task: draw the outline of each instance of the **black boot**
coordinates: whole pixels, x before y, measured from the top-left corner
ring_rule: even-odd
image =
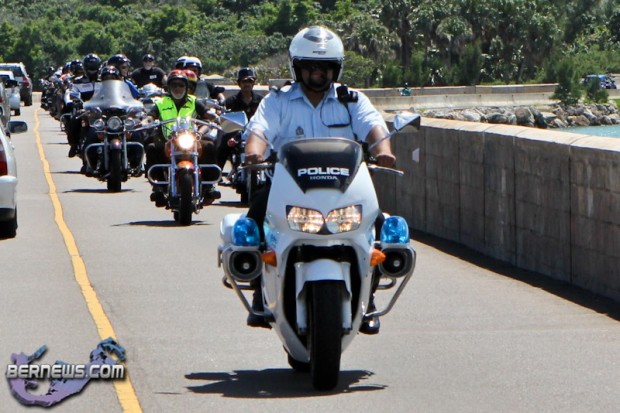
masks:
[[[359,330],[360,333],[371,335],[378,334],[380,329],[380,320],[378,316],[375,316],[370,318],[366,318],[363,320]],[[374,294],[372,294],[368,306],[367,313],[371,313],[376,311],[376,307],[374,303]]]
[[[260,282],[259,279],[256,279],[251,282],[251,284],[254,288],[252,304],[252,310],[259,312],[263,312],[264,310],[263,300]],[[254,327],[271,328],[270,324],[266,322],[265,318],[261,316],[256,315],[251,312],[248,315],[246,322],[248,326]]]
[[[363,320],[359,330],[361,333],[371,335],[378,334],[380,329],[380,321],[379,316],[375,316]],[[380,281],[381,275],[377,267],[373,273],[373,278],[371,288],[371,293],[368,306],[366,313],[371,313],[377,310],[374,301],[376,291],[378,287]]]

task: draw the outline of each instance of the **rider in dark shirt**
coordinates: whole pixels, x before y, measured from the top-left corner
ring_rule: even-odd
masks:
[[[155,65],[155,57],[151,54],[146,54],[143,58],[143,67],[136,69],[131,73],[131,77],[138,88],[140,88],[150,83],[154,84],[159,87],[163,88],[166,76],[165,72],[160,68]]]
[[[254,115],[263,96],[256,93],[253,90],[257,76],[256,71],[251,68],[241,68],[237,74],[237,83],[241,90],[236,94],[231,96],[226,99],[224,105],[226,109],[232,112],[238,112],[242,111],[246,113],[248,120]],[[228,144],[228,140],[235,137],[225,135],[219,142],[217,150],[217,164],[222,169],[229,156],[232,149]]]

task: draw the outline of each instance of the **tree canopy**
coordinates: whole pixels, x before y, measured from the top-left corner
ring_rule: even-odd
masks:
[[[201,59],[206,73],[220,73],[230,77],[239,66],[255,66],[261,79],[288,77],[287,50],[291,37],[303,27],[318,23],[329,27],[341,36],[347,50],[343,80],[351,85],[394,87],[408,82],[410,86],[491,83],[516,83],[557,80],[557,63],[562,62],[560,73],[565,75],[565,64],[573,65],[577,75],[620,71],[620,0],[466,0],[439,2],[435,0],[174,0],[15,0],[0,2],[0,35],[4,42],[0,52],[0,61],[23,61],[36,77],[48,66],[59,66],[93,52],[105,58],[117,53],[125,53],[137,67],[144,53],[154,53],[160,66],[168,70],[180,55],[195,55]]]

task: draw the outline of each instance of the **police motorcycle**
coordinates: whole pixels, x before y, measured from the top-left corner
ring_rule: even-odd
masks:
[[[364,319],[385,315],[390,311],[412,275],[417,255],[410,243],[407,222],[400,216],[386,216],[380,232],[379,241],[375,241],[375,222],[380,212],[377,198],[371,178],[371,172],[386,171],[403,175],[400,171],[373,165],[364,160],[372,147],[344,138],[294,139],[283,145],[273,163],[272,189],[269,197],[264,224],[265,242],[261,245],[257,223],[243,214],[227,214],[220,225],[219,264],[225,272],[224,284],[235,291],[247,311],[264,318],[277,333],[287,354],[289,365],[297,371],[310,371],[313,387],[318,390],[331,390],[338,384],[341,354],[351,343]],[[264,312],[253,311],[244,291],[252,289],[248,283],[260,277],[264,307]],[[394,130],[383,139],[387,139],[407,125],[419,126],[419,115],[409,114],[395,116]],[[369,310],[373,276],[382,278],[377,293],[376,311]]]
[[[147,178],[151,184],[165,189],[165,208],[173,211],[174,219],[179,225],[186,226],[191,224],[193,212],[198,214],[203,207],[208,204],[208,200],[203,197],[203,187],[216,185],[221,179],[221,170],[216,164],[199,164],[198,158],[202,147],[199,143],[202,137],[198,130],[202,126],[209,126],[206,138],[214,140],[222,127],[214,122],[207,122],[188,117],[181,117],[165,121],[156,121],[137,130],[145,130],[160,127],[169,129],[165,147],[166,153],[170,160],[169,163],[152,165],[147,172]],[[227,128],[242,128],[244,125],[237,125],[223,116]],[[157,180],[153,175],[164,175],[164,180]]]
[[[121,191],[122,183],[130,177],[138,177],[142,175],[142,160],[144,156],[144,147],[134,129],[141,125],[139,118],[143,113],[144,107],[140,101],[133,99],[129,87],[121,80],[110,79],[101,82],[101,87],[95,93],[92,98],[82,104],[83,111],[79,116],[86,119],[91,128],[88,133],[96,135],[96,139],[86,137],[84,144],[83,155],[92,175],[101,181],[106,181],[108,190],[114,192]]]

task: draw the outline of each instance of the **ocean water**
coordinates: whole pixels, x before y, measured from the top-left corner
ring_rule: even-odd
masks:
[[[576,127],[572,127],[560,129],[556,129],[559,131],[577,133],[589,135],[620,138],[620,125],[611,125],[609,126],[598,126]]]

